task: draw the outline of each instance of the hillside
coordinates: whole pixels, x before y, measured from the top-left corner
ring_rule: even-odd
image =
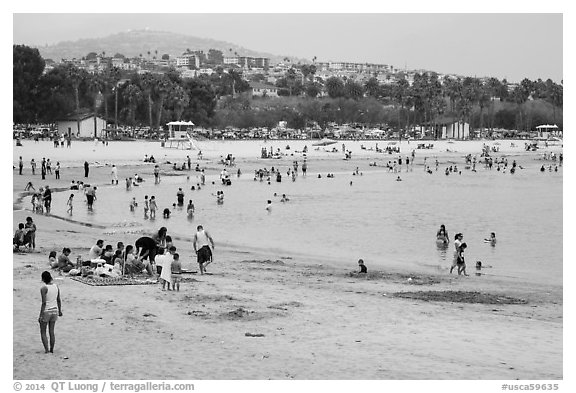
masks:
[[[191,36],[169,32],[146,30],[130,30],[105,37],[61,42],[57,44],[38,48],[42,57],[56,61],[63,59],[80,58],[91,52],[99,53],[104,52],[109,56],[119,53],[129,57],[136,57],[141,54],[146,58],[148,50],[154,57],[156,49],[158,57],[168,53],[171,57],[180,56],[186,49],[197,50],[203,50],[206,54],[209,49],[221,50],[225,56],[232,55],[236,52],[241,56],[264,57],[269,57],[272,63],[277,63],[287,56],[254,51],[229,42]],[[294,61],[303,61],[288,55]]]

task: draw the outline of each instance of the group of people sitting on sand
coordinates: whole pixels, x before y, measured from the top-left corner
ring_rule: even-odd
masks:
[[[176,247],[172,243],[172,238],[167,235],[167,228],[162,226],[157,233],[152,236],[144,236],[137,239],[134,245],[125,245],[122,241],[118,242],[115,249],[111,244],[105,245],[103,240],[98,240],[95,245],[91,247],[86,261],[79,255],[75,262],[70,259],[71,249],[65,246],[59,255],[56,251],[50,252],[49,257],[50,268],[72,275],[103,277],[113,277],[128,276],[133,277],[140,274],[146,274],[151,277],[156,273],[164,291],[166,284],[169,289],[179,290],[182,271],[179,255],[176,251]]]
[[[26,223],[19,223],[13,237],[13,252],[18,252],[29,251],[35,248],[35,244],[36,226],[31,217],[26,217]]]

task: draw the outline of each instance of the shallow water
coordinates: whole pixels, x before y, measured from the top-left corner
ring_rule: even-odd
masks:
[[[152,177],[131,191],[126,191],[124,185],[100,188],[93,213],[88,213],[79,194],[76,198],[73,219],[109,225],[137,225],[152,231],[167,225],[169,234],[192,238],[197,224],[203,224],[218,244],[225,244],[235,247],[274,250],[279,255],[288,255],[293,252],[325,258],[354,269],[359,258],[363,258],[369,270],[403,266],[416,271],[445,271],[451,266],[454,233],[461,231],[468,246],[466,257],[469,273],[473,275],[475,262],[479,260],[486,266],[493,266],[482,270],[487,274],[545,284],[562,284],[562,171],[540,173],[538,169],[542,163],[531,156],[518,156],[516,161],[525,168],[513,174],[484,169],[480,164],[476,173],[464,169],[464,165],[458,161],[462,174],[445,176],[441,169],[429,176],[418,164],[411,172],[390,173],[382,168],[369,168],[365,163],[363,176],[351,174],[356,165],[335,159],[334,167],[340,169],[333,178],[317,178],[313,160],[307,179],[300,175],[294,183],[287,176],[284,164],[282,183],[258,182],[247,171],[238,179],[234,174],[231,187],[210,184],[216,178],[208,177],[207,186],[198,191],[191,191],[190,186],[197,183],[194,170],[188,183],[184,177],[164,177],[161,185],[155,186]],[[175,203],[178,186],[186,192],[185,201],[193,198],[197,213],[192,221],[186,218],[185,208],[175,210],[169,220],[162,219],[162,209]],[[144,195],[156,195],[159,209],[156,220],[144,220],[142,208]],[[448,249],[437,248],[434,235],[440,224],[445,224],[451,239]],[[65,216],[65,196],[69,193],[55,195],[52,214]],[[215,195],[217,189],[225,192],[225,204],[217,206]],[[494,247],[482,241],[495,231],[498,241]],[[140,204],[135,213],[129,211],[129,202],[134,195]],[[267,199],[273,200],[272,213],[265,211]],[[280,197],[284,192],[291,199],[288,203],[280,203]],[[404,181],[394,181],[399,174]]]

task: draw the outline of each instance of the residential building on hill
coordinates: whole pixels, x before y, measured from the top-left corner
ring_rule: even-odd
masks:
[[[276,86],[269,85],[261,83],[255,82],[250,82],[250,86],[252,90],[252,95],[255,96],[278,97],[277,89],[278,90]]]

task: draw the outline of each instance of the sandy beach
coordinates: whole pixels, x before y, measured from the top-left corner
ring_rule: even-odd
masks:
[[[479,380],[505,379],[562,380],[563,376],[563,285],[540,285],[494,278],[490,280],[474,279],[474,266],[469,266],[470,277],[397,268],[370,269],[366,276],[349,273],[356,269],[355,260],[337,267],[328,259],[271,251],[227,245],[225,239],[216,239],[215,262],[209,266],[210,275],[186,274],[180,292],[162,291],[159,285],[91,286],[53,272],[62,294],[63,315],[56,324],[56,353],[44,354],[38,331],[40,274],[48,268],[48,251],[71,247],[73,257],[85,255],[98,238],[114,246],[118,240],[131,245],[142,234],[120,227],[110,234],[101,228],[24,210],[29,208],[28,198],[20,199],[28,177],[13,173],[13,227],[32,214],[38,228],[36,252],[13,254],[13,379],[120,379],[230,380]],[[152,176],[153,165],[141,163],[144,154],[153,154],[160,160],[179,160],[195,151],[125,149],[111,146],[108,155],[102,146],[93,146],[99,158],[90,173],[90,183],[104,186],[109,183],[111,162],[120,163],[121,172]],[[35,184],[50,184],[51,189],[67,189],[71,179],[82,179],[86,150],[47,149],[27,140],[23,150],[13,149],[14,164],[22,154],[29,172],[29,158],[47,156],[63,162],[62,180],[40,181],[37,173]],[[231,151],[248,172],[258,167],[256,142],[249,149],[228,143],[205,151],[203,164],[212,180],[219,172],[218,158]],[[356,148],[352,161],[345,162],[323,151],[311,151],[307,158],[317,172],[366,166],[370,153]],[[439,155],[444,160],[461,160],[462,155],[478,151],[483,142],[436,142],[433,150],[417,150],[418,157]],[[186,269],[197,271],[190,238],[174,241]],[[521,154],[523,145],[511,147],[509,141],[501,141],[501,151],[511,155]],[[292,151],[299,151],[306,142],[290,142]],[[289,166],[293,156],[277,161]],[[374,142],[363,142],[370,148]]]

